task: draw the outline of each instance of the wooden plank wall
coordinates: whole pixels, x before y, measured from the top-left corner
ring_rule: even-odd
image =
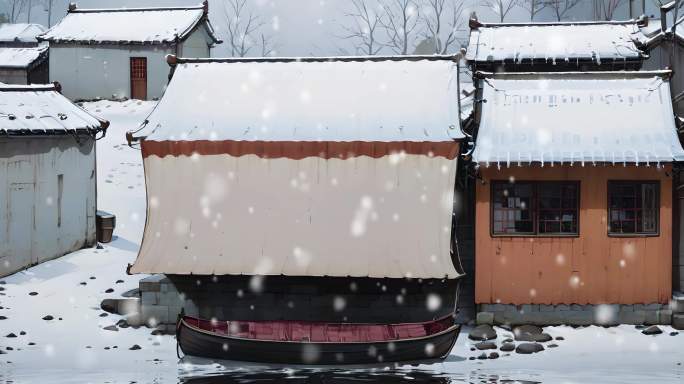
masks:
[[[587,304],[618,303],[623,304],[668,303],[672,293],[672,167],[612,166],[576,166],[560,166],[502,167],[499,171],[496,166],[480,169],[485,182],[478,184],[476,191],[476,303],[523,304]],[[490,180],[508,180],[510,176],[518,180],[565,180],[580,181],[580,236],[571,238],[495,237],[490,236]],[[660,235],[653,237],[608,237],[607,232],[607,180],[660,180]]]

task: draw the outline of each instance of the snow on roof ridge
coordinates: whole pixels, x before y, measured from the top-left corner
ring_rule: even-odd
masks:
[[[54,91],[61,92],[61,85],[57,82],[48,84],[28,84],[30,85],[12,84],[0,83],[0,92],[24,92],[47,91]]]
[[[174,7],[169,6],[165,7],[134,7],[104,8],[80,8],[74,3],[69,4],[69,8],[66,13],[95,13],[118,12],[136,12],[159,11],[192,11],[202,9],[206,10],[208,4],[206,0],[202,3],[197,5],[180,6]]]
[[[188,58],[178,57],[174,55],[167,55],[167,63],[170,65],[189,63],[265,63],[271,62],[276,63],[313,62],[358,62],[405,61],[419,61],[423,60],[432,61],[457,61],[462,57],[462,53],[450,55],[407,55],[367,56],[329,56],[307,57],[236,57],[214,58]]]
[[[478,78],[513,78],[517,77],[521,78],[526,77],[554,78],[559,77],[580,77],[584,76],[605,77],[619,77],[628,76],[632,78],[638,78],[658,76],[665,78],[669,78],[672,74],[672,70],[666,70],[630,71],[575,71],[553,72],[499,72],[477,71],[475,72],[474,76]]]
[[[469,27],[472,29],[476,29],[482,27],[486,28],[501,27],[513,27],[536,26],[560,26],[603,25],[624,25],[644,23],[647,19],[644,15],[636,19],[620,20],[611,20],[605,21],[601,20],[593,21],[595,20],[583,21],[559,21],[537,22],[482,22],[475,18],[471,18],[469,21]]]

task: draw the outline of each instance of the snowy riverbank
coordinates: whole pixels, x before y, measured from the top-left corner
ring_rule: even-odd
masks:
[[[337,382],[343,379],[382,382],[508,382],[515,380],[549,383],[680,383],[684,381],[684,333],[670,337],[671,327],[663,327],[663,335],[646,336],[632,326],[571,328],[567,327],[546,327],[545,332],[565,339],[549,342],[545,351],[532,355],[507,354],[498,350],[500,358],[491,360],[469,360],[483,352],[470,350],[475,343],[467,338],[467,329],[460,337],[450,357],[442,363],[414,367],[330,370],[303,370],[286,367],[268,367],[238,363],[217,363],[196,359],[177,360],[175,339],[171,336],[152,336],[150,328],[121,328],[116,331],[103,329],[120,321],[120,316],[105,314],[100,308],[101,301],[137,287],[140,276],[127,276],[124,269],[136,256],[145,220],[145,194],[143,170],[139,151],[125,145],[124,132],[136,127],[154,107],[154,103],[133,101],[119,102],[103,101],[84,105],[88,110],[113,122],[106,137],[98,143],[98,208],[117,214],[116,240],[100,249],[86,249],[2,279],[0,302],[0,315],[7,318],[0,321],[0,349],[6,353],[0,356],[0,383],[172,383],[180,381],[197,382],[194,378],[204,376],[202,383],[260,380],[275,382]],[[210,380],[205,375],[229,373],[231,379]],[[498,329],[499,336],[495,341],[499,347],[510,332]],[[140,346],[140,350],[129,350],[134,345]],[[42,320],[49,315],[53,320]],[[548,348],[554,342],[558,347]]]

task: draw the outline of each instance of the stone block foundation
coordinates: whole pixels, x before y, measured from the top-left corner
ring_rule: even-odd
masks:
[[[669,304],[647,304],[626,305],[618,304],[590,305],[520,305],[498,304],[478,304],[479,313],[477,317],[478,323],[484,324],[511,325],[517,325],[530,324],[542,326],[553,325],[617,325],[621,324],[644,325],[672,325],[673,312]]]

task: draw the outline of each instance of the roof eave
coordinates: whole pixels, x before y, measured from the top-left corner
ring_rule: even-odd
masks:
[[[474,77],[479,79],[498,78],[559,78],[582,77],[600,77],[613,78],[618,77],[641,78],[660,77],[667,80],[672,76],[672,70],[654,70],[652,71],[588,71],[580,72],[576,71],[560,72],[492,72],[478,71],[473,74]]]

